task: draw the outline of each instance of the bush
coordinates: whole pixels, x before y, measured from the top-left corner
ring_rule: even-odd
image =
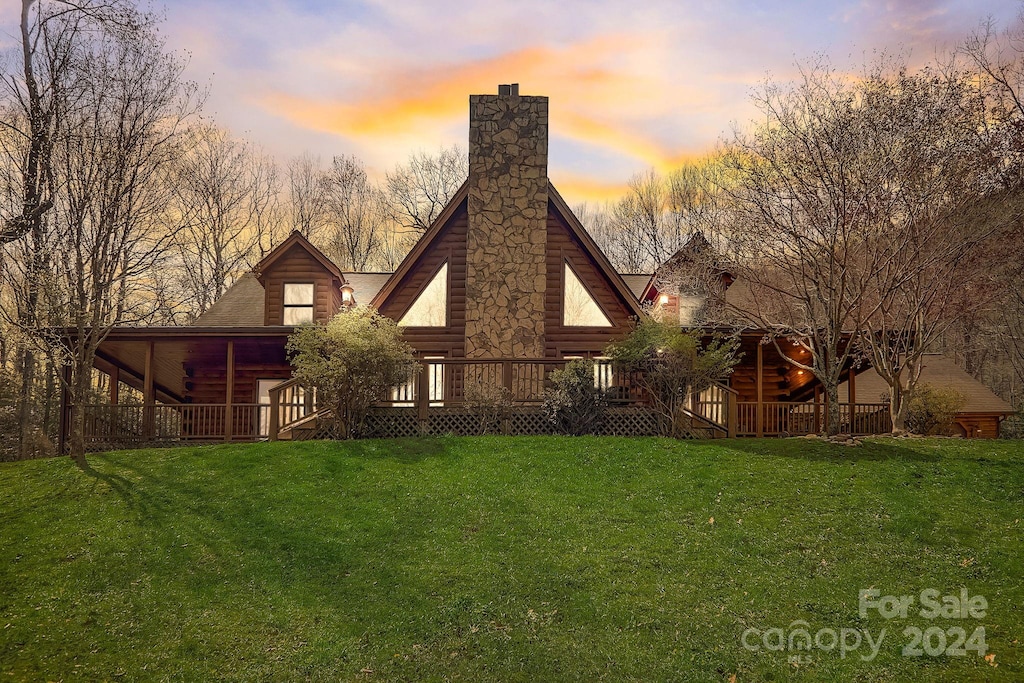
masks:
[[[464,403],[469,412],[478,418],[479,424],[477,433],[481,435],[501,432],[503,422],[507,417],[512,406],[512,393],[508,388],[491,383],[478,380],[466,385],[464,392]]]
[[[402,340],[400,330],[394,321],[367,307],[341,312],[325,324],[306,325],[298,329],[288,340],[287,347],[295,371],[293,376],[304,384],[317,390],[322,406],[330,407],[334,412],[336,430],[340,438],[351,438],[362,434],[367,411],[374,403],[384,398],[389,390],[408,381],[418,368],[411,346]]]
[[[926,435],[942,434],[949,435],[952,431],[952,424],[956,415],[963,407],[965,403],[964,397],[957,390],[924,384],[916,387],[907,409],[906,426],[911,432]]]
[[[705,345],[697,332],[683,332],[678,325],[670,322],[661,322],[648,318],[638,322],[629,336],[620,342],[610,343],[605,352],[617,366],[629,372],[637,372],[653,408],[661,415],[662,435],[679,438],[692,435],[691,417],[687,410],[689,397],[706,389],[715,382],[727,378],[738,361],[738,341],[734,338],[715,337]]]
[[[553,371],[549,377],[550,386],[544,392],[542,409],[544,414],[560,433],[572,435],[594,434],[602,422],[607,404],[606,396],[595,384],[594,364],[592,360],[582,359],[574,359],[565,365],[564,369]]]

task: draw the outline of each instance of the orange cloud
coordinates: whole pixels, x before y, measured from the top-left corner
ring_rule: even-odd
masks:
[[[687,156],[665,150],[655,141],[633,130],[641,111],[634,110],[632,102],[649,102],[651,92],[662,92],[662,85],[650,77],[635,77],[613,67],[627,53],[651,38],[621,34],[607,35],[557,48],[542,46],[530,47],[456,66],[423,68],[382,75],[360,98],[350,102],[327,102],[280,93],[265,96],[262,104],[270,110],[304,127],[354,138],[391,138],[412,135],[426,127],[434,127],[464,117],[470,93],[494,92],[499,82],[520,82],[524,93],[548,94],[558,101],[552,115],[552,133],[642,160],[645,165],[667,170]],[[593,117],[595,111],[608,118],[603,121]]]
[[[557,190],[569,203],[573,205],[579,202],[592,202],[600,205],[606,202],[617,200],[626,194],[628,187],[627,182],[609,182],[597,180],[588,176],[563,173],[559,173],[552,181]]]

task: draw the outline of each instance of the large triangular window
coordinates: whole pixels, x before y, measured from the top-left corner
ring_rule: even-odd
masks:
[[[437,272],[427,286],[423,289],[405,314],[398,322],[399,326],[414,327],[445,327],[447,323],[448,281],[448,266],[447,261]]]
[[[612,324],[567,262],[564,265],[564,277],[565,289],[563,295],[563,325],[567,326],[590,327],[611,327]]]

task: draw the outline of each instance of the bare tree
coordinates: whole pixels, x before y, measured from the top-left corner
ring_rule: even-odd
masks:
[[[988,103],[987,131],[998,131],[1003,146],[998,184],[1009,198],[1019,199],[1024,188],[1024,9],[1008,27],[1001,29],[991,20],[986,21],[961,46],[959,53],[977,73]],[[1019,209],[1008,218],[1016,224],[1001,243],[1004,266],[998,275],[1003,286],[1001,299],[987,311],[973,311],[961,317],[953,347],[958,351],[968,372],[978,377],[990,378],[994,375],[1010,375],[1004,394],[1019,406],[1020,387],[1024,384],[1024,346],[1020,341],[1024,332],[1024,230]],[[1006,206],[1015,206],[1015,202],[1009,201]]]
[[[633,176],[629,181],[627,194],[613,205],[606,241],[611,251],[617,254],[633,270],[656,269],[664,264],[697,233],[718,242],[723,229],[722,215],[724,171],[717,154],[685,163],[664,176],[652,170]]]
[[[193,315],[200,315],[222,296],[231,282],[245,269],[254,265],[263,245],[273,241],[272,229],[275,224],[268,216],[278,192],[273,162],[259,153],[246,141],[232,137],[228,132],[214,126],[205,125],[194,129],[187,154],[182,158],[173,183],[176,210],[180,215],[181,229],[176,232],[176,244],[180,268]]]
[[[386,175],[385,185],[392,219],[398,225],[407,230],[420,233],[428,229],[468,177],[468,155],[462,147],[453,146],[439,149],[436,153],[417,152],[411,155],[407,163],[398,166]]]
[[[998,240],[1018,217],[1014,200],[998,189],[998,177],[1003,171],[1000,128],[986,129],[988,111],[973,72],[927,69],[917,74],[897,73],[865,79],[855,86],[864,111],[863,144],[872,156],[883,161],[884,172],[867,190],[873,226],[862,238],[883,256],[864,296],[872,314],[865,316],[859,343],[878,374],[889,384],[890,408],[894,432],[904,431],[909,403],[918,384],[925,352],[933,349],[957,320],[987,307],[1000,292],[1002,285]]]
[[[884,162],[865,153],[861,128],[863,111],[852,96],[850,83],[825,64],[803,70],[801,79],[787,87],[768,82],[755,99],[765,122],[750,133],[737,131],[724,160],[736,183],[728,192],[736,231],[727,256],[738,276],[725,301],[725,312],[743,324],[766,330],[766,341],[773,342],[783,359],[811,373],[822,383],[828,400],[827,432],[835,435],[840,429],[839,385],[842,373],[855,355],[849,332],[861,329],[869,311],[865,311],[864,294],[882,259],[861,236],[873,226],[867,189],[884,175]]]
[[[322,165],[319,157],[307,153],[292,159],[287,166],[287,177],[289,192],[289,206],[292,231],[296,230],[312,241],[316,242],[322,229],[328,222]]]
[[[11,280],[19,288],[15,294],[17,326],[30,329],[45,323],[40,317],[40,280],[50,271],[47,214],[53,210],[55,187],[53,163],[55,140],[61,125],[62,108],[67,101],[67,90],[81,41],[94,34],[124,35],[150,23],[152,17],[138,12],[130,2],[118,0],[22,0],[20,18],[20,70],[3,75],[3,114],[0,118],[5,134],[2,138],[6,180],[4,190],[13,201],[9,201],[0,228],[0,247],[15,242],[21,270]],[[24,345],[19,352],[20,399],[18,407],[19,443],[23,444],[35,421],[31,413],[31,396],[36,379],[37,357],[31,345]],[[3,269],[0,277],[7,277],[10,269]]]
[[[95,35],[81,42],[74,61],[73,76],[62,112],[62,126],[55,140],[54,166],[61,190],[55,197],[61,229],[54,231],[48,247],[54,255],[52,276],[44,289],[50,323],[69,331],[63,341],[46,337],[47,330],[40,330],[53,352],[59,341],[67,344],[59,361],[70,365],[69,395],[74,404],[86,403],[90,392],[93,362],[98,347],[114,324],[143,321],[151,309],[149,297],[138,296],[137,284],[165,253],[173,238],[167,214],[170,204],[169,181],[185,146],[185,124],[198,106],[196,86],[181,81],[183,62],[166,54],[154,31],[140,28],[117,36]],[[83,413],[75,410],[71,424],[71,452],[84,465]]]
[[[354,157],[335,157],[330,168],[324,176],[325,193],[330,224],[325,237],[326,251],[341,268],[348,270],[364,270],[380,249],[385,231],[388,227],[382,193],[369,180],[361,162]]]

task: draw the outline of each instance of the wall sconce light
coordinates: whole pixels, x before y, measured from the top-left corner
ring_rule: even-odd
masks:
[[[342,306],[346,308],[350,308],[355,305],[354,289],[347,283],[341,287],[342,301]]]
[[[659,297],[659,304],[663,306],[668,304],[670,299],[669,295],[667,294],[661,294]]]

